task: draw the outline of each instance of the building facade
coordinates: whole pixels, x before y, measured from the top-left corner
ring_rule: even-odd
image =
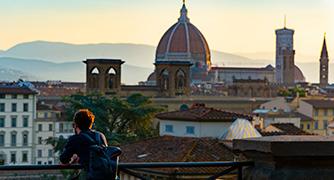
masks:
[[[33,153],[34,145],[33,139],[34,135],[33,129],[35,116],[36,112],[36,92],[26,87],[23,87],[11,85],[12,86],[1,86],[0,89],[0,164],[12,164],[32,164],[34,157]]]
[[[160,136],[168,135],[172,136],[183,137],[211,137],[216,138],[221,137],[224,132],[230,127],[234,120],[241,118],[245,119],[252,120],[253,117],[242,114],[228,112],[212,108],[205,107],[205,104],[194,104],[191,108],[187,109],[181,109],[177,111],[168,112],[159,114],[157,116],[159,123],[159,130]]]
[[[327,130],[328,124],[332,122],[334,119],[334,101],[330,100],[320,99],[311,99],[309,100],[301,100],[299,105],[298,112],[299,112],[313,119],[313,121],[304,121],[301,126],[303,126],[303,129],[311,133],[315,133],[321,135],[325,135],[327,134]]]
[[[34,151],[35,155],[34,163],[39,165],[42,164],[59,164],[59,154],[54,152],[54,147],[49,143],[52,138],[67,138],[73,134],[72,121],[66,121],[61,110],[57,109],[55,106],[47,104],[41,104],[40,101],[37,105],[37,116],[36,116],[34,129],[35,133],[34,139],[35,147]]]
[[[212,67],[210,72],[209,73],[211,81],[216,83],[221,82],[226,84],[227,85],[232,84],[235,79],[242,79],[263,80],[267,79],[269,83],[274,83],[276,82],[275,77],[275,68],[270,65],[267,66],[262,68],[255,68],[235,67]]]

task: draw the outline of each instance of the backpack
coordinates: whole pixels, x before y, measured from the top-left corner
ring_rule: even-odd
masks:
[[[104,179],[112,180],[116,180],[118,179],[117,174],[117,170],[118,158],[121,153],[121,152],[120,148],[116,147],[106,147],[102,145],[101,140],[100,133],[96,132],[95,133],[95,140],[85,133],[80,133],[84,136],[90,141],[92,145],[89,148],[89,164],[87,170],[87,179],[90,180],[106,180]]]

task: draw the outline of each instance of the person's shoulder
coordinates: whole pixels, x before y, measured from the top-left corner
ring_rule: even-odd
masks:
[[[72,135],[68,138],[68,141],[72,141],[76,140],[80,138],[80,136],[76,134]]]

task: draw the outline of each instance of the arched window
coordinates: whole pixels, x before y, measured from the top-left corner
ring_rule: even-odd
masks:
[[[99,81],[98,76],[100,73],[99,69],[96,67],[94,67],[90,72],[92,76],[91,82],[92,86],[92,88],[98,88],[99,84],[98,86]]]
[[[115,69],[112,66],[107,72],[105,86],[106,84],[106,88],[111,89],[116,88],[115,79],[116,74],[117,74]]]
[[[169,73],[167,69],[164,69],[161,74],[161,88],[164,90],[168,90],[169,88]]]
[[[95,67],[91,70],[91,74],[92,74],[96,75],[100,73],[99,69],[96,67]]]
[[[183,90],[185,86],[185,80],[186,82],[185,75],[184,71],[180,70],[182,69],[179,69],[176,74],[176,89],[179,90]]]
[[[116,75],[116,72],[114,68],[110,68],[108,72],[109,75]]]

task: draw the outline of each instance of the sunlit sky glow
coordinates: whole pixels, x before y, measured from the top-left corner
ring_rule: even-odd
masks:
[[[156,46],[164,32],[177,20],[182,2],[181,0],[55,0],[51,1],[41,0],[0,0],[0,7],[0,49],[5,50],[18,43],[37,40],[44,40],[82,44],[83,43],[128,43],[147,44]],[[328,47],[330,52],[334,56],[334,0],[204,0],[187,0],[187,5],[191,22],[199,28],[206,38],[211,49],[232,53],[275,52],[275,37],[274,30],[283,26],[284,13],[287,15],[287,26],[295,30],[295,45],[297,61],[317,61],[319,56],[324,32],[327,32]],[[310,58],[302,58],[301,54]]]

